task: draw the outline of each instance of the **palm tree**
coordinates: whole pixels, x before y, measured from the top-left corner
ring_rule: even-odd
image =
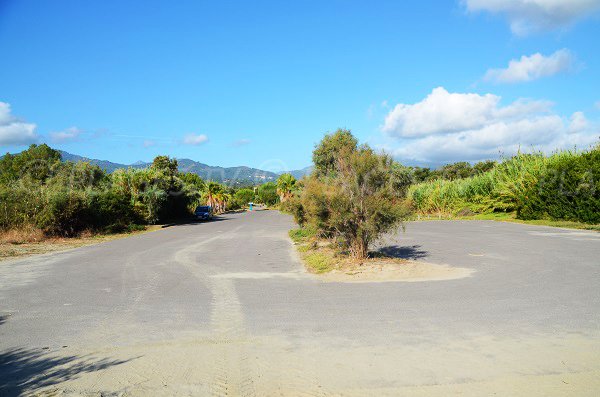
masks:
[[[215,182],[209,182],[206,186],[204,193],[204,197],[206,201],[206,204],[212,207],[216,210],[218,210],[217,206],[219,202],[217,197],[222,193],[223,189],[221,185]]]
[[[280,175],[277,181],[277,192],[280,197],[280,201],[283,202],[292,196],[293,191],[296,189],[296,178],[292,175],[288,173]]]

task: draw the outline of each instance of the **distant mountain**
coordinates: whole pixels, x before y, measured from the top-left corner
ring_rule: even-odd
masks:
[[[137,162],[133,164],[128,165],[117,163],[109,162],[111,161],[93,159],[73,154],[60,150],[59,150],[63,161],[79,162],[82,161],[91,163],[98,166],[107,172],[111,173],[120,168],[144,168],[150,164],[150,163]]]
[[[179,169],[182,172],[190,172],[198,175],[205,180],[210,180],[223,183],[232,184],[260,183],[276,181],[278,177],[276,173],[243,166],[233,167],[225,167],[211,166],[188,159],[178,159]],[[60,151],[63,161],[73,161],[71,162],[85,161],[98,166],[107,172],[111,173],[120,168],[146,168],[152,164],[139,161],[132,164],[126,164],[114,163],[109,161],[93,159],[69,153],[64,151]]]
[[[245,182],[260,183],[275,181],[279,176],[272,172],[243,166],[233,167],[227,167],[211,166],[188,159],[178,159],[179,169],[182,172],[189,172],[194,173],[206,180],[210,180],[227,183]]]
[[[298,170],[287,171],[279,174],[288,173],[289,173],[295,177],[297,179],[301,179],[302,177],[310,175],[311,172],[312,174],[313,166],[309,166],[302,169]]]

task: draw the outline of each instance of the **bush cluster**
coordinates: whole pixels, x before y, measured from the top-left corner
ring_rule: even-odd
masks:
[[[60,153],[45,145],[31,145],[29,149],[15,155],[7,154],[0,158],[0,231],[24,228],[38,228],[48,235],[73,236],[85,231],[102,232],[115,232],[135,228],[139,225],[163,222],[190,216],[196,206],[207,204],[213,206],[216,212],[243,207],[255,199],[253,188],[234,189],[215,182],[205,182],[198,175],[179,172],[177,160],[164,156],[157,156],[150,167],[143,169],[119,169],[109,175],[98,167],[85,162],[62,162]],[[277,200],[276,186],[260,187],[261,198],[270,203]]]
[[[547,157],[543,153],[526,154],[520,153],[503,161],[490,170],[468,178],[453,180],[437,179],[413,185],[409,188],[408,197],[417,212],[427,214],[455,214],[463,212],[486,213],[503,211],[510,212],[514,211],[520,219],[544,219],[569,220],[590,223],[600,223],[600,146],[583,152],[567,151],[558,151]]]

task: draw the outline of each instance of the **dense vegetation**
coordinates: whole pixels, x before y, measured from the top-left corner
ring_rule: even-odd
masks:
[[[384,233],[393,229],[400,223],[406,214],[402,205],[402,198],[396,186],[394,162],[389,156],[377,153],[367,145],[359,146],[354,136],[348,130],[339,130],[334,133],[325,136],[315,149],[313,155],[314,170],[311,176],[303,180],[298,194],[292,197],[287,189],[282,189],[287,195],[282,205],[294,214],[296,221],[303,227],[313,229],[322,237],[332,240],[341,250],[357,260],[367,258],[369,244]]]
[[[355,137],[345,129],[325,136],[313,152],[313,174],[298,181],[290,174],[282,174],[277,181],[260,185],[234,188],[215,182],[202,180],[198,175],[179,171],[177,160],[160,155],[146,168],[119,169],[109,174],[91,163],[62,161],[60,152],[45,145],[34,145],[18,154],[0,157],[0,231],[29,228],[43,231],[46,235],[73,236],[85,231],[112,232],[137,228],[141,225],[158,223],[188,217],[198,204],[212,205],[216,212],[240,208],[253,201],[270,205],[282,202],[283,208],[293,213],[298,223],[314,229],[320,236],[334,240],[339,247],[357,258],[366,257],[369,243],[385,232],[397,226],[411,208],[415,213],[455,216],[503,212],[514,213],[520,219],[547,219],[583,222],[593,224],[600,224],[600,146],[586,151],[562,151],[546,156],[541,153],[527,154],[521,153],[500,162],[486,161],[471,165],[465,162],[450,164],[435,170],[403,166],[384,154],[378,154],[366,145],[359,145]]]
[[[84,162],[62,162],[60,153],[45,145],[33,145],[28,149],[16,155],[7,154],[0,159],[0,232],[12,229],[36,228],[48,235],[73,236],[83,231],[104,232],[121,231],[139,227],[138,225],[158,223],[189,216],[198,204],[207,204],[213,206],[216,212],[239,208],[254,200],[271,205],[279,200],[276,183],[268,183],[259,187],[256,195],[253,187],[236,189],[214,182],[203,181],[197,174],[179,172],[177,160],[164,156],[157,156],[149,167],[140,169],[119,169],[109,175],[97,166]]]
[[[489,170],[461,179],[448,180],[440,178],[419,183],[409,188],[408,197],[415,210],[420,213],[453,215],[500,212],[515,212],[519,219],[547,219],[575,221],[589,223],[600,223],[600,146],[586,151],[560,151],[548,156],[541,153],[527,154],[520,153],[499,163]]]

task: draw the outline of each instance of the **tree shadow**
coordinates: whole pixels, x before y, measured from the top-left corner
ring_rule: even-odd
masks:
[[[72,355],[64,356],[54,356],[45,349],[30,349],[16,348],[0,352],[0,396],[14,396],[34,394],[42,388],[54,385],[64,381],[76,378],[82,374],[93,372],[124,363],[131,360],[115,360],[80,357]]]
[[[217,215],[212,218],[207,220],[191,219],[184,219],[173,221],[169,223],[162,225],[161,228],[167,228],[175,226],[180,226],[199,225],[207,223],[211,223],[215,222],[226,221],[230,219]]]
[[[414,260],[426,258],[430,254],[426,251],[421,249],[421,245],[403,246],[394,245],[380,248],[375,251],[375,255],[381,255],[389,257],[411,260]]]

